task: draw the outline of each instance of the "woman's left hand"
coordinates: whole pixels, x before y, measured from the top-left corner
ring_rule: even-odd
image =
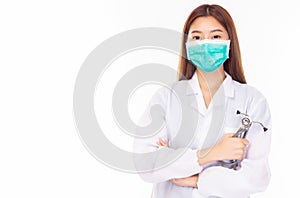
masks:
[[[186,187],[193,187],[197,188],[198,176],[198,174],[188,177],[184,178],[177,178],[171,179],[171,182],[175,184],[176,185]],[[158,146],[164,146],[168,147],[168,142],[162,138],[158,138],[160,139],[156,142]]]
[[[171,182],[179,186],[188,187],[193,187],[197,188],[198,176],[198,174],[188,177],[184,178],[177,178],[171,179]]]

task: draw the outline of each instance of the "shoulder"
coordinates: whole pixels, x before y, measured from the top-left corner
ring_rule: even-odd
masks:
[[[243,84],[238,82],[234,80],[232,80],[236,96],[243,96],[248,98],[246,99],[257,102],[266,100],[265,96],[264,95],[260,90],[255,87],[248,84]]]
[[[152,103],[155,103],[166,104],[172,100],[179,97],[179,95],[184,94],[186,93],[187,89],[190,89],[190,80],[181,80],[179,81],[177,80],[167,85],[161,85],[161,87],[156,90],[152,97]]]
[[[233,84],[235,91],[235,98],[237,103],[244,104],[241,106],[244,106],[244,111],[247,112],[255,117],[257,116],[255,115],[266,114],[264,115],[270,114],[269,105],[267,100],[265,96],[260,90],[253,86],[246,84],[242,84],[238,82],[234,81],[233,80]],[[259,116],[257,117],[262,117],[260,116]]]
[[[236,81],[233,81],[234,90],[235,90],[234,100],[233,102],[235,107],[237,107],[242,111],[243,111],[249,115],[251,115],[251,119],[262,122],[270,127],[271,126],[270,121],[271,115],[269,105],[267,100],[263,93],[260,90],[253,86],[246,84],[242,84]]]

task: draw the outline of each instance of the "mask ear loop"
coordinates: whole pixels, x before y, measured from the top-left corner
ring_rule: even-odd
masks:
[[[228,53],[228,57],[226,58],[230,58],[230,54],[231,44],[231,40],[229,40],[228,48],[227,51],[228,49],[227,55]]]

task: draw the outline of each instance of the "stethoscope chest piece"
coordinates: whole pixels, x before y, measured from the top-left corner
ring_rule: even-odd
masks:
[[[244,118],[242,118],[242,125],[245,127],[251,128],[250,127],[252,123],[250,119],[251,118],[246,117]]]

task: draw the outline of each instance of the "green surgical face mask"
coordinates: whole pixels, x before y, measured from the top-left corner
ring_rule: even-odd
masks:
[[[208,72],[212,72],[219,68],[226,60],[229,56],[229,52],[230,40],[210,40],[207,39],[203,40],[196,40],[188,42],[186,42],[187,58],[195,65],[200,69],[203,71]]]

